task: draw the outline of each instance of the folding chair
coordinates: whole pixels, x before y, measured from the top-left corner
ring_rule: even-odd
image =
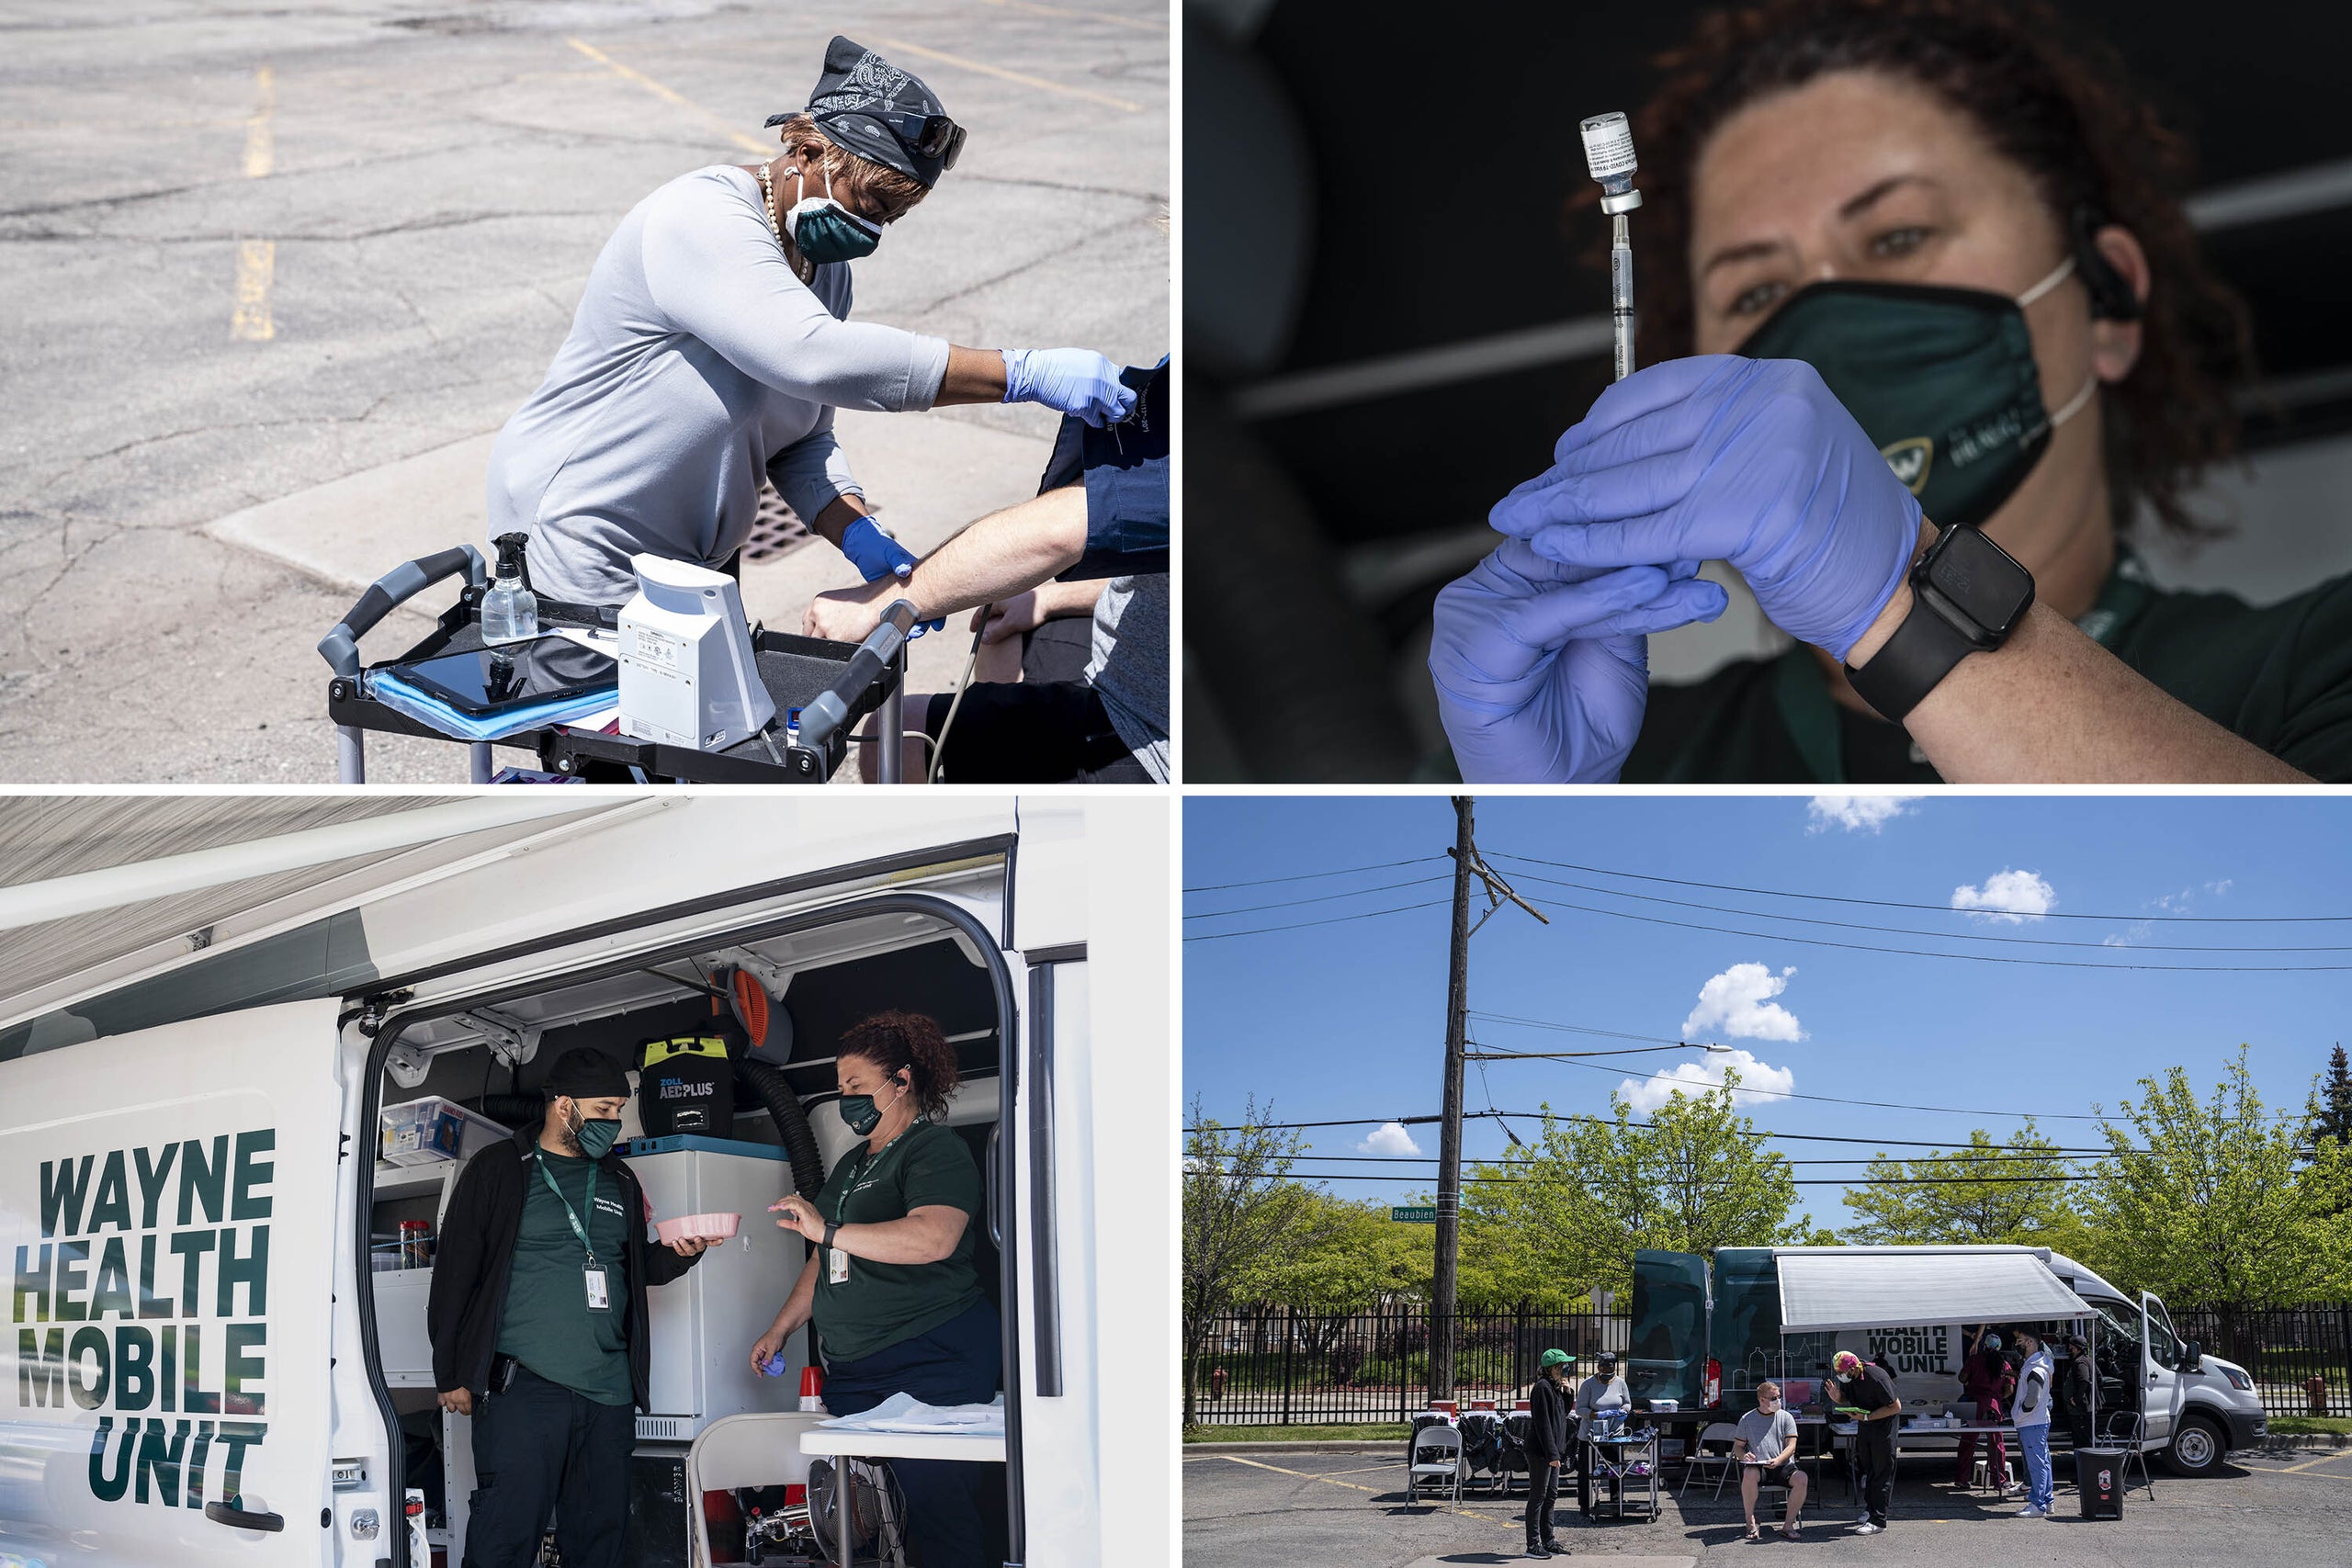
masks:
[[[1715,1472],[1715,1483],[1713,1496],[1719,1500],[1722,1488],[1733,1466],[1730,1444],[1738,1436],[1736,1425],[1719,1422],[1708,1425],[1700,1434],[1693,1447],[1686,1455],[1682,1483],[1677,1493],[1679,1498],[1686,1494],[1693,1479],[1704,1466],[1713,1466]],[[1720,1450],[1710,1451],[1707,1445],[1719,1442],[1724,1445]]]
[[[1451,1506],[1459,1506],[1464,1467],[1461,1434],[1452,1426],[1432,1425],[1414,1433],[1408,1475],[1407,1502],[1415,1505],[1424,1485],[1445,1492]]]
[[[2126,1493],[2130,1490],[2129,1470],[2136,1461],[2152,1502],[2155,1495],[2144,1450],[2144,1416],[2140,1412],[2110,1411],[2102,1419],[2103,1438],[2111,1442],[2120,1442],[2125,1450],[2118,1471]]]

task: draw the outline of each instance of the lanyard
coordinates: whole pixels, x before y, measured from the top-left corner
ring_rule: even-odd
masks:
[[[842,1186],[835,1206],[834,1224],[847,1224],[845,1214],[847,1203],[860,1179],[867,1169],[876,1168],[891,1148],[915,1128],[929,1124],[925,1121],[918,1120],[879,1150],[860,1156],[858,1164],[853,1168]]]
[[[575,1235],[582,1242],[591,1267],[595,1266],[597,1260],[585,1226],[556,1182],[543,1158],[537,1161],[539,1172],[548,1188],[558,1199]],[[592,1216],[594,1212],[594,1199],[597,1173],[597,1164],[591,1162],[586,1191],[586,1201]]]

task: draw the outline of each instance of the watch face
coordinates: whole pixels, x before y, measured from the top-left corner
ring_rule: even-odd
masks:
[[[2033,583],[2026,570],[1973,527],[1952,529],[1928,564],[1928,583],[1975,624],[1996,634],[2005,634],[2030,604]]]

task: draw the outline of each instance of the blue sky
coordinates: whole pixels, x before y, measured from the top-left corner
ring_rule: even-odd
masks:
[[[1550,927],[1506,908],[1472,940],[1472,1037],[1493,1050],[1606,1049],[1615,1042],[1482,1021],[1477,1011],[1726,1045],[1753,1055],[1749,1082],[1813,1094],[1976,1110],[2032,1110],[2061,1144],[2096,1143],[2093,1122],[2062,1120],[2136,1094],[2134,1080],[2178,1063],[2206,1090],[2243,1041],[2267,1102],[2298,1107],[2337,1039],[2352,1039],[2352,973],[2152,973],[1979,963],[1813,945],[1794,938],[2098,964],[2352,964],[2352,923],[2230,925],[2157,922],[2151,916],[2352,915],[2352,800],[2321,797],[1943,795],[1908,800],[1688,795],[1480,798],[1476,814],[1479,849],[1526,896],[1778,934],[1736,935],[1611,918],[1543,904]],[[1437,900],[1412,912],[1184,944],[1184,1095],[1230,1122],[1253,1093],[1286,1121],[1431,1114],[1441,1107],[1450,860],[1185,896],[1186,916],[1346,893],[1325,901],[1183,922],[1187,939]],[[1185,802],[1183,886],[1190,889],[1438,855],[1453,843],[1453,815],[1445,797],[1192,797]],[[1727,1057],[1679,1052],[1584,1065],[1522,1062],[1471,1065],[1464,1106],[1604,1114],[1612,1087],[1681,1065],[1713,1077]],[[1746,1107],[1761,1129],[1961,1142],[1974,1126],[2006,1136],[2016,1116],[1868,1109],[1782,1098]],[[1770,898],[1585,874],[1510,855],[1668,877],[1936,906],[1903,910]],[[1313,1166],[1383,1177],[1330,1183],[1335,1192],[1398,1202],[1433,1180],[1434,1166]],[[1853,931],[1600,896],[1535,881],[1538,876],[1735,908],[1858,923]],[[1376,1129],[1370,1125],[1311,1132],[1315,1154],[1354,1155]],[[2344,947],[2340,953],[2150,952],[2153,943]],[[1825,1224],[1847,1221],[1838,1187],[1801,1187],[1800,1204]],[[1493,1122],[1469,1123],[1465,1158],[1510,1152]],[[1867,1148],[1779,1144],[1796,1159],[1868,1154]],[[1952,940],[1958,933],[2098,944],[2061,948]],[[1859,1176],[1860,1166],[1800,1166],[1801,1179]],[[1421,1155],[1436,1155],[1435,1125],[1408,1130]],[[1402,1152],[1391,1132],[1369,1152]]]

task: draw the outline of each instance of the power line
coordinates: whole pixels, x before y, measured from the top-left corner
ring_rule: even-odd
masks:
[[[1949,913],[1970,913],[1941,905],[1815,894],[1723,884],[1631,872],[1496,852],[1493,857],[1609,876],[1751,895]],[[2046,911],[2039,918],[2080,919],[2132,923],[2143,921],[2226,924],[2352,922],[2352,915],[2291,916],[2244,916],[2124,915]]]
[[[1754,931],[1579,905],[1565,901],[1535,898],[1532,902],[1549,907],[1658,925],[1804,944],[1896,955],[1918,956],[1984,964],[2066,967],[2113,972],[2197,973],[2283,973],[2352,971],[2352,964],[2307,965],[2239,965],[2096,964],[2085,960],[2039,959],[1994,954],[1942,953]]]
[[[1977,1145],[1941,1141],[1905,1140],[1861,1136],[1751,1131],[1742,1135],[1756,1139],[1860,1145],[1881,1147],[1910,1147],[1935,1150],[1973,1148]],[[1434,1113],[1404,1117],[1369,1117],[1306,1122],[1290,1122],[1219,1125],[1216,1130],[1225,1132],[1303,1130],[1330,1127],[1385,1125],[1412,1126],[1433,1123],[1442,1119]],[[1613,1118],[1547,1111],[1509,1112],[1491,1111],[1464,1112],[1465,1119],[1508,1119],[1582,1122],[1612,1127],[1618,1124]],[[2106,1155],[2115,1151],[2098,1147],[2049,1145],[2057,1152],[2084,1155]],[[1657,1124],[1629,1120],[1623,1125],[1636,1130],[1654,1130]],[[1182,1130],[1196,1135],[1209,1130],[1194,1124]],[[2143,1154],[2153,1151],[2133,1149],[2123,1152]]]
[[[1440,899],[1413,905],[1337,917],[1242,931],[1187,936],[1182,940],[1187,942],[1211,941],[1286,931],[1373,918],[1419,909],[1446,906],[1451,900]]]
[[[1182,891],[1187,893],[1223,890],[1352,874],[1367,871],[1383,870],[1442,860],[1447,858],[1441,853],[1352,868],[1310,873],[1217,885],[1201,885],[1182,887]]]
[[[1818,1178],[1792,1179],[1791,1185],[1801,1187],[1835,1187],[1849,1189],[1859,1186],[1961,1185],[2036,1185],[2070,1184],[2102,1179],[2097,1176],[2075,1175],[2007,1177],[1891,1178],[1871,1180]],[[1344,1180],[1384,1182],[1392,1186],[1410,1183],[1397,1176],[1372,1173],[1314,1173],[1305,1179],[1317,1181]],[[1465,1173],[1461,1179],[1466,1183],[1474,1182],[1498,1185],[1541,1184],[1538,1178],[1512,1176],[1486,1176]],[[1203,1173],[1220,1177],[1232,1174],[1225,1170],[1208,1169]]]
[[[1919,936],[1930,939],[2105,950],[2219,953],[2334,953],[2352,951],[2352,944],[2250,947],[2223,945],[2066,941],[2062,939],[2010,936],[1889,927],[1770,911],[1730,908],[1714,904],[1633,892],[1521,873],[1522,879],[1600,895],[1754,918],[1844,929]]]
[[[1917,1164],[1935,1162],[1971,1164],[2010,1162],[2073,1164],[2091,1163],[2120,1157],[2112,1154],[2085,1156],[2030,1150],[2010,1151],[1995,1148],[1977,1150],[1962,1146],[1948,1154],[1908,1162]],[[1291,1159],[1331,1163],[1371,1163],[1424,1165],[1435,1163],[1434,1156],[1387,1156],[1300,1154]],[[1789,1159],[1779,1156],[1790,1166],[1874,1164],[1884,1156]],[[1474,1160],[1476,1165],[1521,1167],[1547,1165],[1555,1162],[1536,1157],[1498,1156]]]
[[[1241,913],[1295,907],[1365,896],[1402,888],[1447,883],[1451,878],[1443,876],[1427,876],[1419,878],[1338,893],[1238,908],[1231,909],[1184,914],[1182,919],[1211,919]]]
[[[1887,1109],[1990,1118],[1998,1117],[2031,1120],[2078,1120],[2106,1122],[2110,1119],[2092,1113],[2064,1113],[2042,1111],[1953,1108],[1825,1096],[1728,1085],[1722,1080],[1678,1078],[1671,1080],[1675,1085],[1714,1090],[1734,1087],[1735,1093],[1747,1093],[1776,1099],[1796,1100],[1876,1109]],[[1624,1069],[1566,1058],[1565,1065],[1613,1074]],[[1488,1053],[1490,1058],[1499,1059],[1507,1054]],[[1532,1059],[1555,1060],[1560,1058],[1544,1055]]]

